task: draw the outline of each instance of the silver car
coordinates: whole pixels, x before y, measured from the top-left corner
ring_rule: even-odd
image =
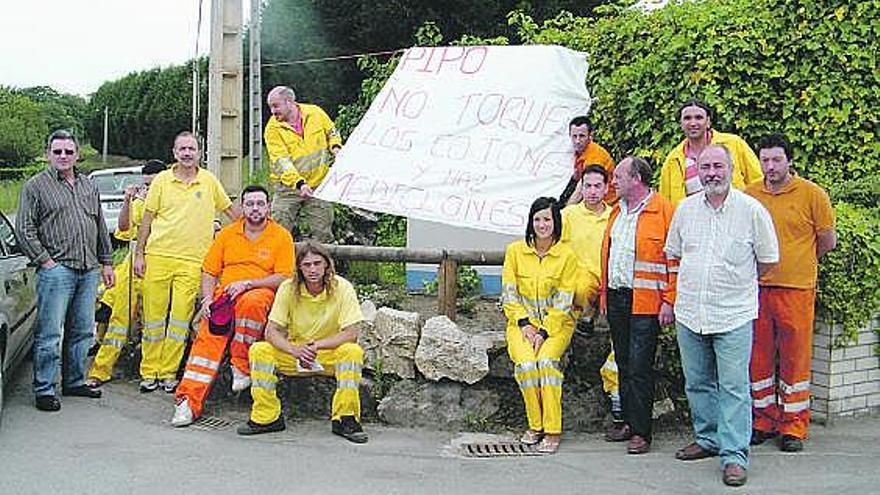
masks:
[[[95,170],[89,174],[89,178],[96,186],[99,192],[103,216],[112,240],[117,226],[118,217],[124,200],[124,190],[128,185],[142,185],[142,166],[129,167]]]
[[[29,260],[20,249],[12,226],[6,217],[0,212],[0,421],[2,418],[4,384],[8,382],[14,369],[30,350],[33,342],[33,325],[36,314],[36,281],[35,269],[29,265]]]

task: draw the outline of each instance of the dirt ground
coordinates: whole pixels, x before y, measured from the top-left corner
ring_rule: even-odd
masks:
[[[468,333],[477,333],[487,331],[504,331],[506,324],[506,319],[500,305],[498,296],[480,296],[480,297],[468,300],[459,300],[459,309],[455,321],[459,328]],[[436,295],[409,294],[400,301],[400,310],[418,312],[425,319],[438,315],[438,304]]]

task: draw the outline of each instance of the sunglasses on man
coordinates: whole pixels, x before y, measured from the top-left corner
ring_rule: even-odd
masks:
[[[64,154],[68,156],[74,155],[77,151],[70,149],[53,149],[52,153],[57,156]]]

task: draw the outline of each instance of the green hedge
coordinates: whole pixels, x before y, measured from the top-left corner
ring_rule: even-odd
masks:
[[[880,73],[876,64],[880,34],[880,0],[870,0],[857,3],[786,0],[702,0],[670,5],[650,13],[616,5],[597,8],[598,18],[584,18],[565,13],[540,25],[519,11],[510,14],[507,21],[518,30],[516,42],[531,44],[556,44],[589,53],[590,62],[587,84],[596,100],[591,114],[598,128],[597,139],[618,158],[632,153],[650,158],[659,166],[668,151],[682,139],[678,121],[678,106],[691,96],[703,99],[715,109],[714,128],[739,134],[752,143],[770,132],[784,132],[793,143],[796,170],[829,190],[839,217],[840,246],[820,266],[820,312],[846,327],[849,337],[880,308],[878,235],[877,177],[880,167],[880,142],[877,137],[880,114]],[[371,76],[363,83],[360,100],[340,110],[340,128],[353,129],[397,62],[361,62]],[[488,40],[467,36],[458,42],[466,44],[511,42],[500,38]],[[436,33],[428,33],[428,43],[440,43]]]

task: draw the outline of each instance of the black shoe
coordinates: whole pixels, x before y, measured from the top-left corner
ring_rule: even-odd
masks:
[[[343,437],[352,442],[357,443],[366,443],[368,440],[368,436],[363,430],[359,422],[352,416],[344,416],[339,420],[332,420],[332,433]]]
[[[786,452],[798,452],[803,450],[803,441],[800,439],[791,435],[783,435],[780,444],[780,450]]]
[[[755,429],[753,429],[750,441],[750,445],[755,446],[763,444],[767,440],[774,438],[778,436],[778,432],[767,432]]]
[[[101,390],[93,389],[85,385],[75,387],[65,388],[62,389],[62,396],[71,396],[91,398],[100,398],[102,394]]]
[[[58,398],[54,395],[45,395],[41,396],[37,396],[35,399],[35,406],[38,410],[51,412],[60,410],[61,404]]]
[[[240,435],[247,436],[284,431],[286,428],[285,422],[282,416],[279,416],[279,418],[268,424],[260,424],[249,420],[237,429],[237,433]]]
[[[90,357],[95,356],[98,352],[101,346],[101,344],[96,342],[96,343],[92,345],[89,349],[86,356]]]

